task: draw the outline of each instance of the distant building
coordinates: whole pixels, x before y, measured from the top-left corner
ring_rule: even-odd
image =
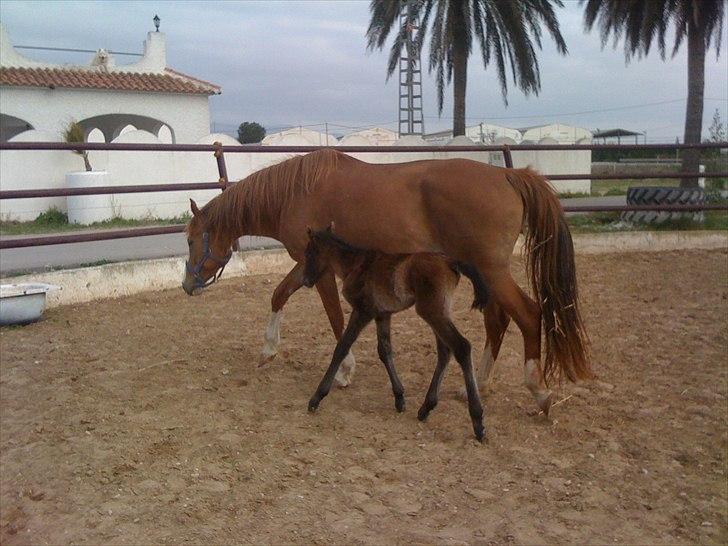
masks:
[[[544,138],[550,138],[555,140],[560,144],[573,144],[583,139],[592,139],[592,132],[587,129],[579,127],[557,123],[552,124],[541,125],[519,128],[522,135],[522,141],[526,141],[537,142]]]
[[[347,134],[339,140],[339,145],[346,146],[392,146],[399,138],[397,132],[385,128],[377,127],[372,127]]]
[[[520,142],[521,138],[521,134],[518,130],[499,125],[491,124],[483,122],[465,128],[465,136],[477,143],[492,144],[497,138],[508,138],[512,139],[516,142]],[[452,130],[446,130],[425,135],[423,139],[434,145],[445,144],[453,138],[453,134]]]
[[[0,140],[6,141],[27,130],[35,129],[60,136],[71,120],[79,122],[85,131],[87,140],[110,142],[122,133],[138,128],[156,135],[162,142],[193,143],[210,133],[209,97],[220,93],[222,88],[211,83],[186,75],[167,67],[165,34],[161,32],[149,32],[144,43],[144,54],[133,64],[117,65],[113,55],[102,49],[98,51],[89,65],[58,65],[31,60],[18,52],[12,45],[2,25],[0,25],[0,91],[2,98],[0,105]]]
[[[333,135],[322,132],[316,131],[303,127],[294,127],[278,132],[269,134],[262,140],[261,145],[280,146],[334,146],[338,143],[338,139]]]

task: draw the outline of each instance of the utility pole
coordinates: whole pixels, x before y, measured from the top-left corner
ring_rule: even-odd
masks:
[[[416,35],[419,28],[419,23],[415,8],[421,0],[407,0],[404,10],[400,15],[400,28],[405,30],[405,47],[400,57],[399,70],[399,136],[414,135],[424,135],[420,52],[415,41]]]

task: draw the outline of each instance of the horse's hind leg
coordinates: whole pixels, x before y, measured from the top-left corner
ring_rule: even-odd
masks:
[[[272,312],[264,336],[264,343],[259,362],[261,366],[273,359],[277,354],[280,341],[280,324],[282,316],[282,309],[291,295],[297,291],[302,285],[303,263],[297,263],[276,288],[272,296],[271,301]]]
[[[365,326],[371,321],[373,317],[363,314],[354,308],[351,315],[345,331],[335,348],[330,365],[321,381],[308,406],[309,411],[315,411],[323,398],[328,395],[330,389],[340,365],[348,353],[351,347]]]
[[[546,386],[540,363],[541,347],[541,313],[539,305],[522,291],[512,278],[506,269],[486,276],[492,289],[494,296],[507,314],[511,316],[518,326],[522,333],[524,341],[524,364],[525,384],[535,399],[539,407],[547,415],[553,401],[553,393]]]
[[[437,365],[425,398],[421,407],[418,412],[418,419],[422,421],[426,420],[429,414],[437,405],[439,392],[440,387],[444,373],[451,356],[451,349],[435,334],[437,345]]]
[[[495,367],[496,360],[498,356],[504,336],[510,321],[510,317],[492,297],[483,311],[484,326],[486,331],[486,340],[480,363],[476,370],[476,377],[481,395],[484,394],[485,386],[491,383]],[[467,392],[463,387],[459,392],[460,396],[463,400],[467,400]]]
[[[495,367],[495,362],[498,356],[504,336],[510,321],[510,318],[496,301],[492,300],[487,306],[484,313],[484,324],[487,336],[486,342],[477,375],[478,382],[481,389],[491,381]]]
[[[342,338],[342,333],[344,329],[344,316],[340,301],[334,273],[330,271],[325,272],[316,284],[316,287],[330,323],[333,332],[338,342]],[[340,368],[336,375],[335,380],[340,386],[345,387],[351,383],[356,366],[356,362],[353,353],[349,352],[344,358]]]
[[[380,359],[384,364],[390,380],[395,400],[395,407],[398,412],[403,412],[405,408],[404,389],[394,366],[391,344],[391,316],[387,315],[376,319],[378,346],[378,354]]]

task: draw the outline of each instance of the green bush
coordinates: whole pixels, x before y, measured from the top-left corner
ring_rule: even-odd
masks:
[[[35,225],[47,227],[56,227],[66,225],[68,224],[68,218],[67,214],[59,210],[54,206],[39,215],[33,222]]]

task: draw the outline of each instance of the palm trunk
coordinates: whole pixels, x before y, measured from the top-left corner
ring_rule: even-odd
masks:
[[[453,138],[465,134],[465,110],[467,75],[468,45],[463,38],[466,34],[464,26],[468,24],[460,6],[456,4],[453,10],[452,17],[457,19],[454,23],[453,66],[453,90],[454,94],[453,109]]]
[[[704,98],[705,44],[703,30],[691,20],[688,25],[688,93],[686,109],[684,140],[686,144],[700,143],[701,139]],[[695,173],[699,172],[700,150],[683,150],[682,172]],[[698,186],[698,177],[686,177],[681,180],[681,187],[689,188]]]
[[[453,137],[465,135],[466,122],[465,109],[466,94],[467,74],[467,52],[455,48],[453,55],[453,79],[454,86],[453,123]]]

